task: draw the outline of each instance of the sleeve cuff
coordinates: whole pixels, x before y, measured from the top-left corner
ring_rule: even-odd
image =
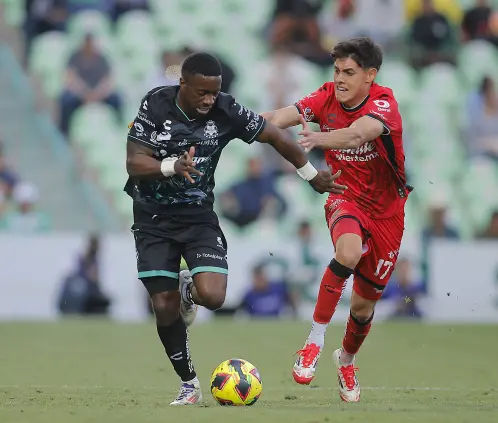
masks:
[[[390,133],[391,132],[389,127],[381,117],[371,113],[370,113],[365,116],[367,116],[380,122],[381,122],[384,128],[382,135],[389,135]]]

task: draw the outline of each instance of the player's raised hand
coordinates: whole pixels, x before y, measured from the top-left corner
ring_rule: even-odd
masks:
[[[195,182],[190,174],[194,174],[202,176],[202,174],[199,170],[195,169],[195,164],[193,160],[195,153],[195,149],[192,145],[189,150],[189,151],[184,153],[182,157],[177,160],[174,165],[175,173],[183,176],[191,183]]]
[[[336,194],[343,194],[347,187],[336,183],[335,180],[339,178],[341,174],[341,169],[332,175],[332,173],[328,170],[321,170],[315,177],[309,181],[310,184],[316,192],[322,194],[326,192],[330,192]]]
[[[327,137],[327,133],[319,132],[315,132],[308,129],[304,129],[297,133],[303,137],[298,140],[298,144],[304,148],[305,152],[309,152],[314,148],[322,148],[322,149],[326,148]]]

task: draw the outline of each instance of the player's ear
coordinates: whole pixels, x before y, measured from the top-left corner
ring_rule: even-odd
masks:
[[[180,85],[182,88],[186,86],[186,82],[184,78],[182,77],[181,76],[179,80],[180,84]]]
[[[374,80],[377,74],[377,69],[373,68],[369,68],[367,71],[367,81],[368,83],[372,83]]]

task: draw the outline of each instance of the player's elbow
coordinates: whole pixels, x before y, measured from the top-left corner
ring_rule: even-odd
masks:
[[[130,177],[134,177],[137,176],[136,173],[136,160],[132,157],[134,156],[128,156],[126,160],[126,168],[127,172]]]

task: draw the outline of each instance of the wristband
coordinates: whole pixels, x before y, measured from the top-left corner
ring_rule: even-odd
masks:
[[[161,167],[160,165],[161,172],[165,177],[169,177],[174,175],[176,173],[174,167],[175,162],[179,159],[178,158],[168,157],[169,158],[164,158],[161,162]]]
[[[297,170],[298,175],[305,180],[308,181],[312,180],[318,173],[318,172],[314,166],[308,161],[304,166],[298,169]]]

